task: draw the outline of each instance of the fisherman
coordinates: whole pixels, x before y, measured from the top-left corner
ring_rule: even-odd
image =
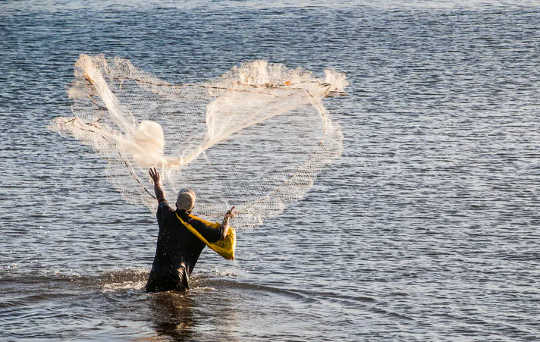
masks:
[[[172,209],[166,200],[160,181],[160,176],[157,170],[150,168],[149,173],[154,183],[154,189],[158,203],[157,216],[159,231],[155,255],[152,267],[146,287],[146,292],[155,292],[172,290],[183,291],[189,288],[189,278],[203,249],[207,245],[227,259],[234,259],[235,237],[235,229],[229,226],[229,221],[233,216],[234,207],[227,211],[221,224],[209,222],[190,214],[195,202],[196,196],[192,189],[183,189],[179,192],[176,203],[176,210]]]

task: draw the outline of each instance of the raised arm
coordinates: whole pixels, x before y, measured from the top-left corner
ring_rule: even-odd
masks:
[[[149,170],[149,174],[152,179],[154,183],[154,189],[157,201],[160,202],[164,201],[165,199],[164,191],[161,187],[160,175],[156,168],[150,168]]]
[[[235,216],[234,209],[234,205],[225,215],[222,224],[215,222],[207,221],[197,216],[185,213],[179,213],[179,215],[184,217],[184,220],[188,223],[209,242],[213,243],[226,238],[232,228],[229,225],[229,219]]]

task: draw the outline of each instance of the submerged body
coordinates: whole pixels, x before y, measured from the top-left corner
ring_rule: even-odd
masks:
[[[186,228],[176,216],[177,213],[183,221],[188,223],[200,233],[204,238],[210,242],[215,242],[220,240],[223,235],[223,226],[216,223],[211,223],[201,219],[189,213],[185,210],[173,210],[165,199],[159,203],[156,217],[159,225],[159,231],[155,257],[145,291],[152,292],[172,290],[177,290],[181,291],[189,288],[189,277],[202,251],[206,245],[202,241]]]

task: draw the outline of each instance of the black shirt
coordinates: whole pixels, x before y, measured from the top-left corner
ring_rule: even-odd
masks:
[[[176,211],[171,208],[167,201],[163,200],[159,204],[156,216],[159,224],[159,231],[156,252],[146,289],[149,291],[163,291],[176,289],[181,290],[185,288],[182,284],[182,272],[187,271],[188,276],[192,271],[205,245],[205,244],[184,226],[176,216],[176,212],[187,223],[191,225],[209,242],[216,242],[222,238],[223,229],[221,225],[208,222],[188,213],[185,211]]]

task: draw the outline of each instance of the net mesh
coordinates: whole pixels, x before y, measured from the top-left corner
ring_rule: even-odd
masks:
[[[197,193],[196,213],[209,219],[219,221],[232,204],[236,206],[235,228],[257,227],[266,218],[278,215],[291,203],[302,198],[312,185],[317,174],[327,165],[341,155],[343,138],[339,125],[332,120],[322,101],[326,97],[341,93],[347,84],[344,74],[327,69],[323,80],[302,69],[289,69],[282,65],[259,60],[237,66],[218,78],[199,83],[171,84],[135,67],[127,59],[81,55],[75,65],[75,78],[68,91],[74,116],[54,118],[49,127],[55,131],[69,134],[91,147],[107,161],[106,173],[110,182],[128,202],[146,206],[154,213],[157,204],[153,195],[153,186],[147,172],[149,167],[157,167],[160,171],[165,192],[174,197],[179,189],[190,187]]]

